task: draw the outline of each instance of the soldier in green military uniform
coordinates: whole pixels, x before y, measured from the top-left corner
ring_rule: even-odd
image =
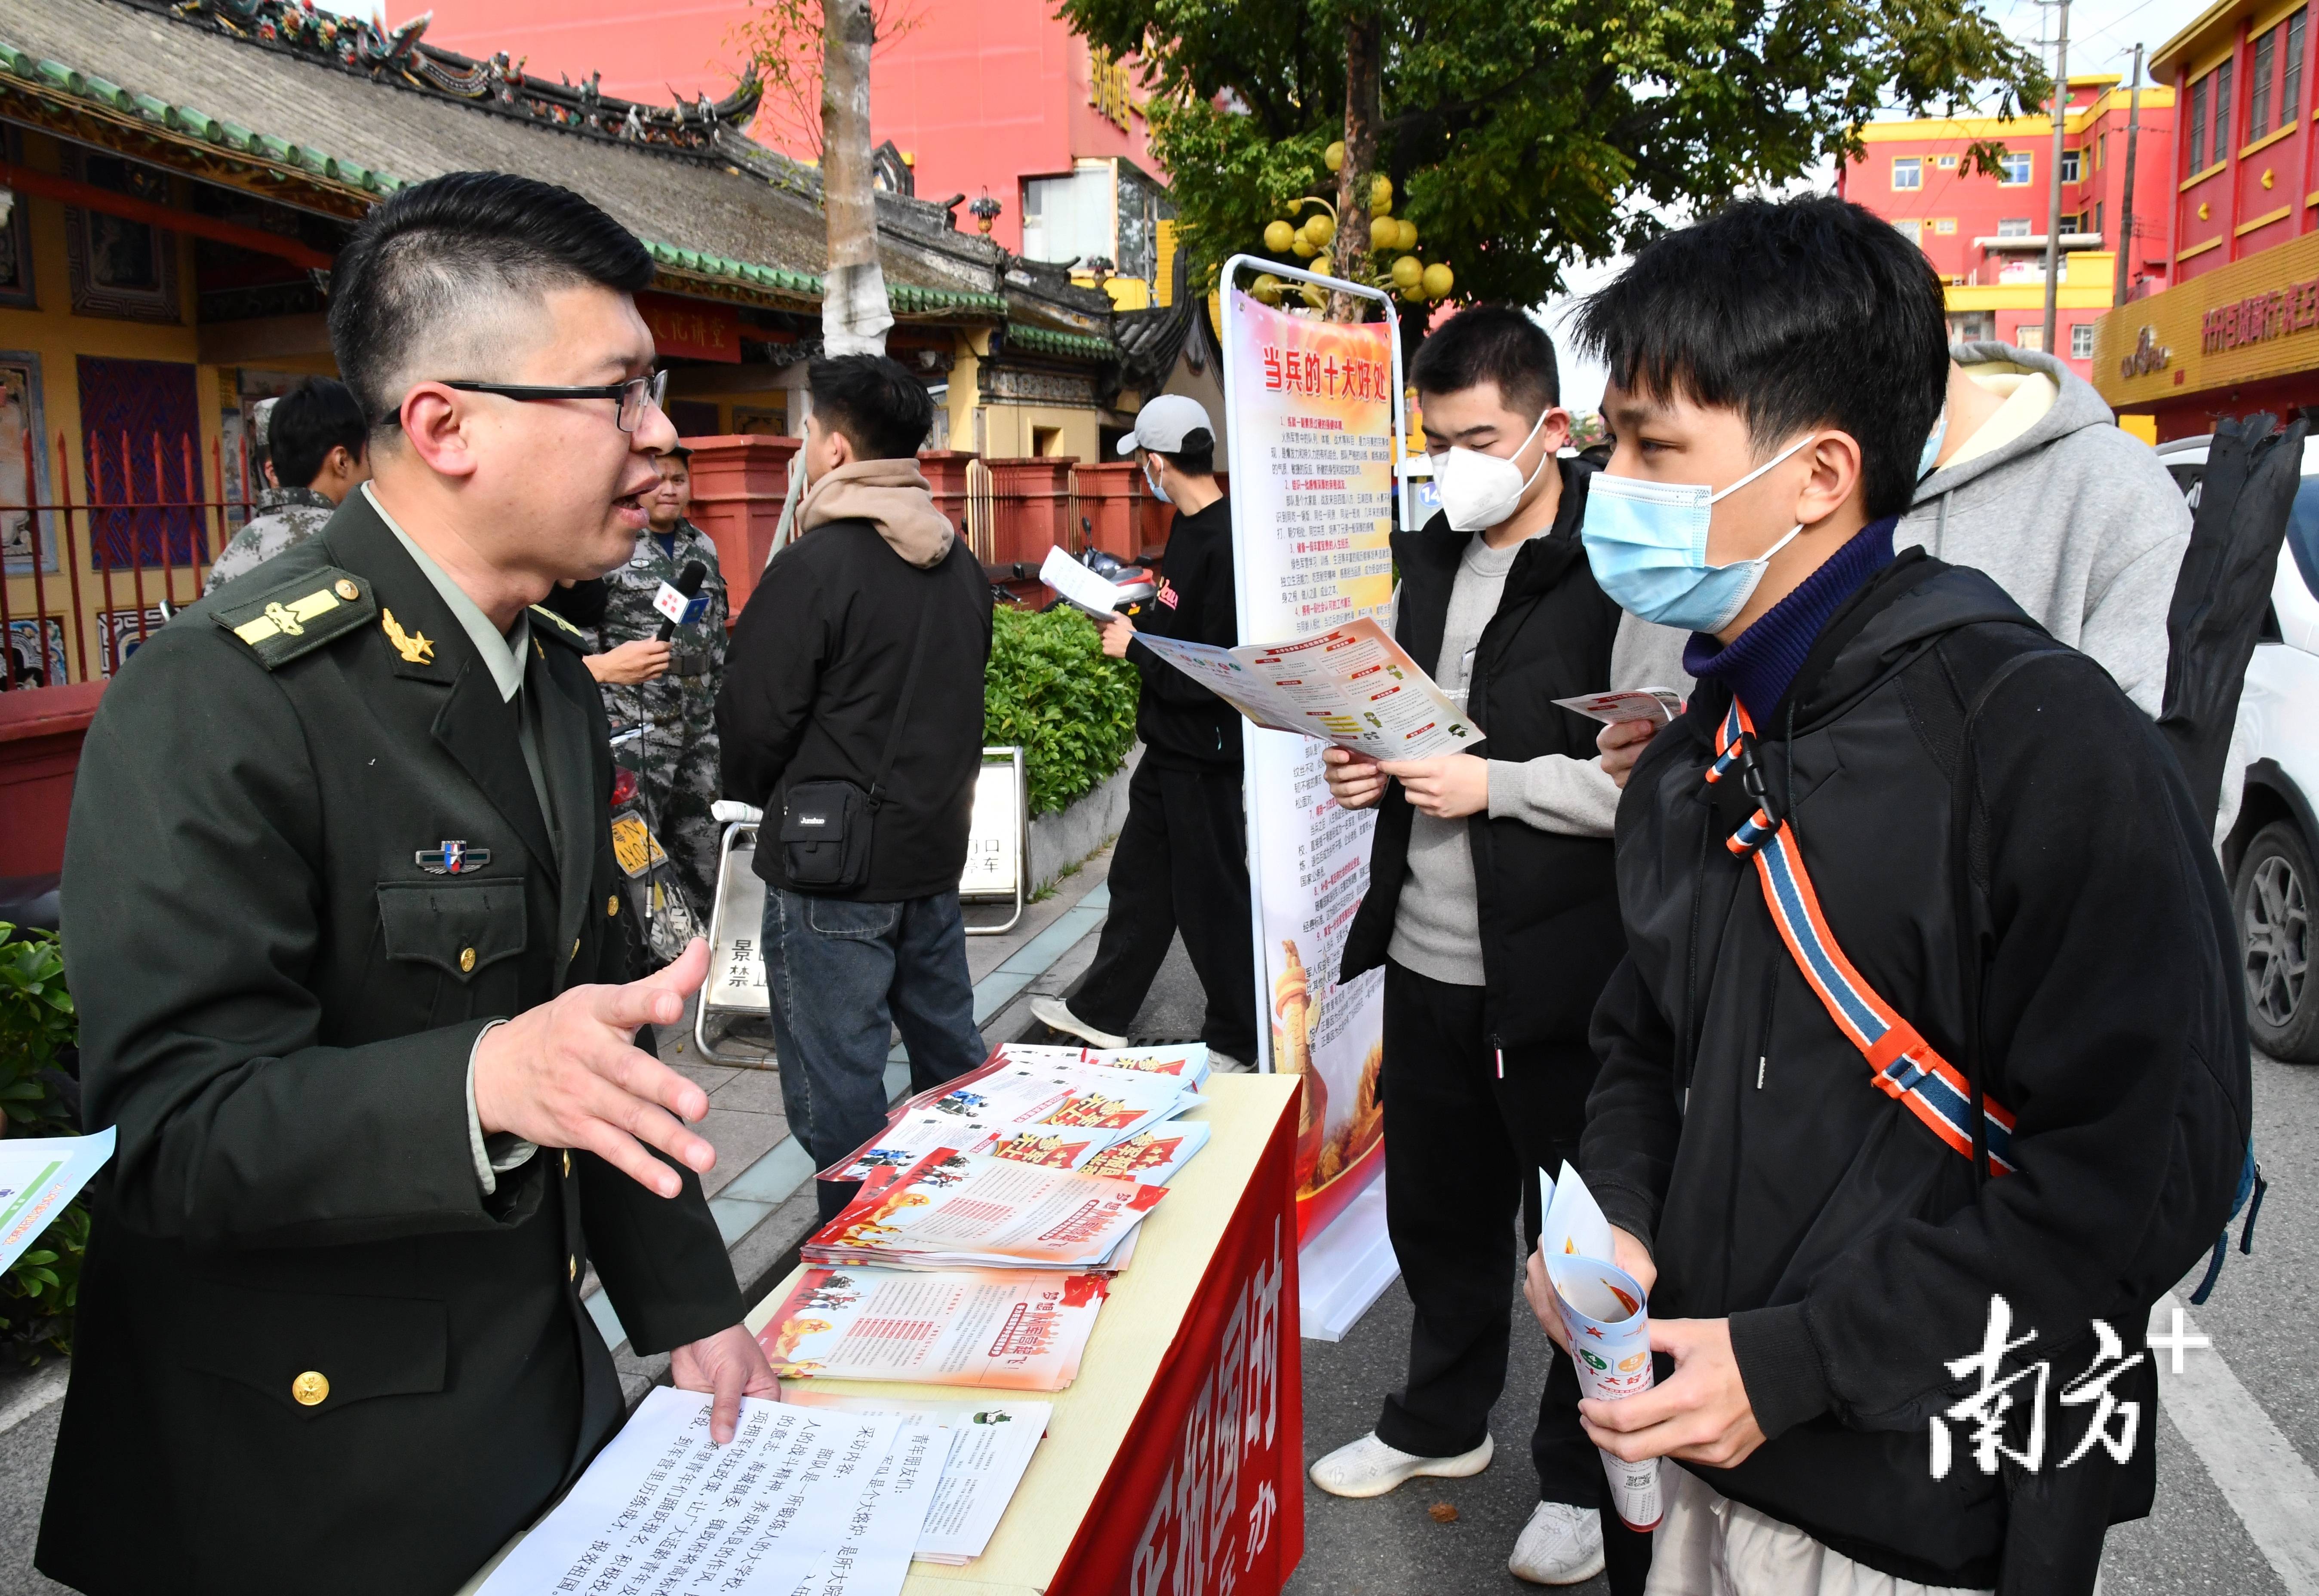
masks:
[[[500,174],[457,174],[402,191],[370,212],[336,262],[329,313],[335,355],[367,416],[376,474],[312,537],[174,619],[116,675],[86,737],[68,838],[63,943],[80,1015],[87,1120],[118,1132],[116,1159],[96,1182],[76,1347],[35,1562],[49,1575],[95,1595],[449,1592],[557,1497],[624,1420],[620,1381],[581,1292],[592,1268],[636,1352],[670,1351],[675,1384],[716,1394],[712,1435],[729,1439],[743,1394],[776,1394],[699,1182],[715,1153],[691,1129],[706,1095],[654,1058],[652,1025],[673,1023],[706,970],[702,943],[658,977],[630,984],[608,806],[613,774],[603,714],[574,629],[535,605],[559,580],[591,576],[627,557],[674,431],[659,408],[651,337],[632,300],[654,269],[636,240],[577,194]]]
[[[207,595],[319,532],[348,494],[370,475],[366,455],[368,425],[345,385],[329,378],[307,378],[271,405],[261,436],[268,452],[267,473],[275,483],[259,495],[251,518],[221,547],[203,585]]]
[[[653,603],[663,583],[673,588],[687,565],[698,560],[707,570],[699,595],[708,602],[698,620],[673,627],[665,671],[634,682],[607,678],[602,686],[606,709],[615,728],[641,727],[642,738],[618,751],[619,762],[633,769],[657,836],[677,867],[681,885],[704,923],[710,912],[721,831],[709,812],[719,795],[720,766],[713,710],[726,652],[727,595],[712,540],[684,517],[690,501],[690,451],[679,445],[659,456],[663,480],[649,505],[651,522],[627,562],[607,575],[607,609],[598,632],[604,654],[626,643],[655,638],[667,618]]]

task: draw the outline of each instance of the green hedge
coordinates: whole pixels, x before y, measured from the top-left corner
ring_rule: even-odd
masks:
[[[1033,815],[1059,811],[1098,786],[1120,768],[1133,741],[1140,678],[1132,665],[1104,656],[1096,630],[1083,615],[1066,607],[1042,613],[1001,607],[994,611],[994,638],[986,678],[986,745],[1019,745],[1024,747]]]
[[[54,1087],[60,1054],[77,1041],[78,1021],[66,982],[60,947],[53,933],[28,931],[0,945],[0,1104],[6,1135],[54,1136],[73,1134],[67,1109]],[[82,1258],[88,1234],[88,1214],[77,1200],[69,1205],[0,1279],[0,1352],[26,1364],[37,1364],[46,1350],[69,1354]],[[0,921],[0,938],[15,929]]]

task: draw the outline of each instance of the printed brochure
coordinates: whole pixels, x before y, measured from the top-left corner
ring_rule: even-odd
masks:
[[[808,1268],[757,1337],[775,1373],[784,1378],[829,1377],[1039,1392],[1060,1391],[1071,1384],[1108,1286],[1105,1276],[1033,1270],[983,1270],[927,1273],[853,1267],[846,1269]]]

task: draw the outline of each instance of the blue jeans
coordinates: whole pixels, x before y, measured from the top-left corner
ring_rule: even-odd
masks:
[[[861,1146],[883,1129],[889,1108],[884,1084],[891,1028],[898,1028],[910,1064],[913,1092],[954,1078],[982,1063],[987,1052],[975,1022],[959,897],[955,891],[893,902],[861,902],[802,895],[768,884],[762,940],[783,1104],[790,1127],[820,1169]],[[859,1183],[817,1183],[821,1215],[826,1221],[850,1201]]]

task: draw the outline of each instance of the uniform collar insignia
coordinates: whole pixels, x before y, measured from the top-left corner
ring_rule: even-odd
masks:
[[[391,609],[382,609],[382,627],[387,638],[406,663],[420,664],[433,663],[433,642],[421,633],[406,631],[396,620]]]

